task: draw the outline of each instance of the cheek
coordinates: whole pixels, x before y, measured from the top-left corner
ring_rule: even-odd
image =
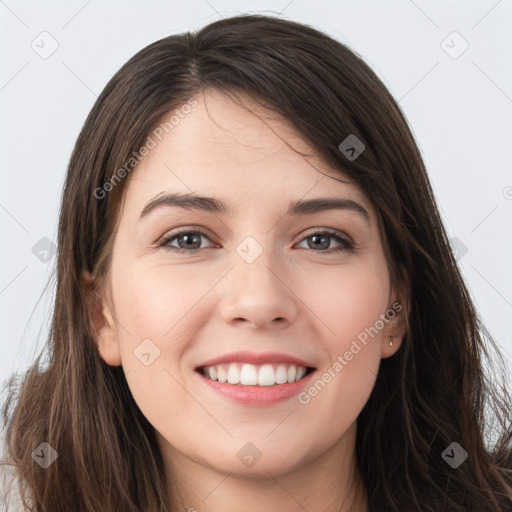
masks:
[[[344,414],[333,420],[333,431],[338,432],[347,427],[347,422],[354,421],[367,400],[374,386],[381,359],[381,345],[384,325],[379,316],[385,314],[388,304],[389,290],[387,270],[376,265],[359,269],[343,269],[323,279],[324,286],[316,291],[313,297],[316,302],[314,310],[322,320],[321,349],[327,353],[328,361],[320,370],[317,379],[310,388],[305,390],[302,403],[308,404],[319,418],[327,418],[335,409],[342,407]]]
[[[133,398],[144,415],[156,429],[164,429],[169,423],[190,424],[191,400],[180,384],[183,380],[180,364],[191,334],[186,315],[197,300],[190,287],[186,288],[178,277],[172,280],[165,278],[162,271],[154,268],[140,269],[133,268],[124,275],[119,272],[117,280],[113,284],[116,294],[114,298],[118,320],[123,325],[118,330],[118,336],[124,373]],[[188,338],[183,332],[188,329]]]
[[[356,268],[340,267],[334,272],[315,275],[314,286],[309,285],[304,287],[301,294],[306,304],[320,320],[322,325],[324,348],[330,353],[331,358],[348,350],[353,340],[364,342],[366,332],[368,339],[375,339],[381,335],[382,327],[380,321],[377,335],[372,328],[388,308],[389,288],[387,269],[378,265]],[[368,329],[373,333],[373,338],[368,337]]]
[[[120,271],[117,281],[113,286],[117,291],[117,295],[114,299],[119,320],[123,319],[126,330],[133,334],[130,338],[130,343],[136,343],[145,338],[149,338],[164,349],[164,344],[174,339],[173,348],[177,339],[181,339],[177,334],[181,332],[196,304],[212,285],[204,280],[194,279],[190,272],[181,272],[175,268],[171,269],[164,266],[151,266],[147,268],[140,268],[136,266],[124,277]]]
[[[201,298],[213,287],[218,278],[210,272],[203,279],[198,277],[191,271],[180,271],[176,266],[162,265],[145,265],[139,264],[124,269],[121,264],[117,266],[117,273],[113,275],[114,302],[116,306],[115,314],[119,322],[118,334],[123,368],[133,395],[142,410],[152,417],[161,412],[162,404],[172,396],[173,400],[173,411],[179,415],[190,409],[190,401],[179,384],[183,379],[183,365],[184,355],[204,324],[203,320],[207,315]]]

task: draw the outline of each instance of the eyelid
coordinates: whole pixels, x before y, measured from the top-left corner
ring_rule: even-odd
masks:
[[[158,246],[182,234],[196,233],[208,238],[211,241],[213,237],[207,229],[197,226],[185,226],[172,229],[164,234],[154,245]]]
[[[334,239],[338,239],[339,247],[316,251],[313,249],[308,248],[310,251],[328,255],[343,252],[356,251],[359,245],[348,235],[344,232],[335,228],[321,227],[314,227],[301,234],[299,240],[294,243],[294,245],[304,242],[308,238],[314,235],[326,235]],[[163,248],[174,253],[191,254],[196,254],[212,247],[207,247],[195,249],[185,249],[169,245],[169,243],[178,237],[183,234],[196,234],[204,237],[216,245],[208,230],[202,227],[196,226],[182,226],[169,232],[160,239],[155,245],[159,248]]]
[[[337,236],[344,239],[348,242],[355,244],[352,238],[346,233],[338,229],[325,227],[314,227],[301,234],[301,237],[300,241],[304,240],[303,239],[318,233],[326,233]]]

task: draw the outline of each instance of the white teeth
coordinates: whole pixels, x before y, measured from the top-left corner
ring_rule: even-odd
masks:
[[[231,364],[229,367],[227,375],[227,380],[229,384],[236,384],[240,383],[240,371],[237,365]]]
[[[289,384],[290,383],[295,382],[296,374],[296,369],[295,365],[291,365],[288,369],[288,373],[287,375]]]
[[[271,386],[275,384],[275,373],[271,364],[265,364],[260,367],[258,374],[258,386]]]
[[[240,383],[243,385],[258,385],[258,374],[257,370],[255,366],[251,364],[244,364],[241,370]]]
[[[277,369],[275,375],[275,380],[276,384],[283,384],[288,382],[287,371],[286,367],[282,365],[280,365]]]
[[[246,363],[232,363],[230,364],[215,365],[203,368],[203,375],[207,378],[218,381],[222,383],[237,384],[249,386],[270,386],[296,382],[305,376],[306,372],[306,368],[287,363],[255,365]]]
[[[227,373],[223,367],[219,366],[218,368],[217,366],[217,380],[222,383],[228,382],[227,381]]]

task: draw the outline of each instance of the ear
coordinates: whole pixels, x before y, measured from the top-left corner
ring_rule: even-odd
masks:
[[[96,290],[95,284],[90,273],[86,271],[83,271],[80,281],[87,298],[86,302],[89,315],[94,330],[96,343],[100,354],[103,360],[111,366],[121,366],[121,357],[119,343],[116,329],[112,313],[105,301]]]
[[[408,309],[407,304],[402,295],[392,292],[386,315],[385,326],[383,330],[383,334],[381,354],[381,358],[388,358],[395,354],[403,343],[403,339],[407,331],[407,325]]]

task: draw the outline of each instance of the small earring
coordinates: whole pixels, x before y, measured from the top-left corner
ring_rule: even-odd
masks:
[[[389,344],[391,348],[393,345],[393,341],[391,340]]]

